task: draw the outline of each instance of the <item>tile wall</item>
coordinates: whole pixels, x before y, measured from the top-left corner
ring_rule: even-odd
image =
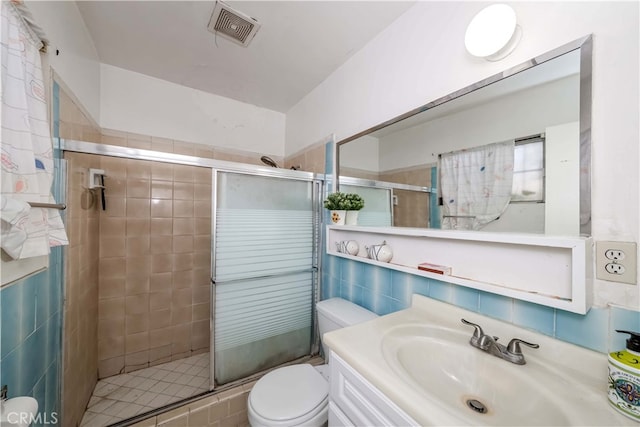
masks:
[[[97,324],[99,232],[99,213],[95,194],[86,189],[88,182],[88,168],[100,168],[99,158],[90,155],[66,152],[64,157],[67,162],[67,202],[66,221],[69,244],[65,251],[64,318],[62,380],[63,384],[62,403],[62,425],[75,425],[79,423],[97,380]],[[55,128],[59,137],[69,139],[81,139],[93,142],[99,142],[101,138],[99,128],[91,122],[66,91],[55,84],[53,93],[58,93],[54,103],[54,118]]]
[[[37,399],[41,423],[33,425],[43,425],[47,422],[55,424],[59,419],[60,385],[59,376],[61,352],[60,344],[61,334],[61,318],[62,248],[53,248],[50,258],[50,264],[47,270],[0,289],[0,370],[2,374],[1,383],[8,386],[8,397],[31,396]]]
[[[318,143],[306,148],[302,151],[286,157],[284,161],[284,167],[288,169],[294,167],[298,170],[324,174],[325,168],[325,150],[324,143]],[[277,163],[280,165],[283,163]]]
[[[394,205],[393,212],[394,226],[411,227],[428,227],[429,215],[429,208],[430,194],[404,190],[394,190],[394,194],[397,198],[397,204]],[[421,186],[431,186],[431,167],[434,165],[422,165],[403,169],[390,171],[379,174],[379,180]]]
[[[99,167],[105,171],[106,209],[100,211],[100,237],[98,335],[98,370],[100,378],[144,368],[209,350],[209,322],[211,231],[211,169],[101,156]],[[153,143],[148,136],[147,143]]]
[[[63,425],[73,425],[80,420],[97,380],[97,358],[98,351],[97,331],[98,285],[99,227],[99,214],[96,194],[86,189],[88,180],[87,172],[89,168],[99,168],[99,157],[77,153],[64,153],[67,164],[67,230],[70,244],[65,250],[66,255],[63,346],[64,352],[63,375]]]
[[[150,418],[135,424],[131,427],[169,427],[173,426],[188,427],[223,427],[228,426],[245,427],[249,426],[247,414],[247,401],[249,393],[255,382],[251,382],[205,398],[184,406]]]
[[[640,330],[640,312],[628,310],[617,307],[594,307],[585,315],[576,314],[448,283],[325,254],[323,261],[322,298],[341,297],[382,315],[410,307],[411,295],[415,293],[423,295],[554,337],[558,339],[578,345],[603,353],[624,348],[626,335],[616,334],[614,329]]]

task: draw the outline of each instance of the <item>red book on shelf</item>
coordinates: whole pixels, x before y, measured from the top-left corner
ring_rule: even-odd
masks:
[[[429,272],[437,274],[447,275],[451,275],[451,267],[440,265],[428,263],[422,263],[418,265],[418,269]]]

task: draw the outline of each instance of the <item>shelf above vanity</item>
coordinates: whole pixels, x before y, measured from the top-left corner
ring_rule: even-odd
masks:
[[[326,250],[328,254],[407,273],[438,280],[584,315],[592,305],[592,237],[564,237],[509,233],[490,233],[471,231],[385,227],[339,226],[327,226]],[[393,257],[388,264],[367,258],[365,246],[381,244],[384,240],[393,250]],[[354,239],[361,248],[357,256],[338,252],[336,243]],[[451,275],[445,275],[417,269],[420,263],[428,263],[451,267]]]

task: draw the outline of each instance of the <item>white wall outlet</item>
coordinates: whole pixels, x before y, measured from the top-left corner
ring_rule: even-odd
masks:
[[[637,246],[635,242],[597,241],[596,244],[596,277],[603,280],[612,281],[630,284],[637,284]]]
[[[623,265],[618,263],[609,263],[605,265],[605,270],[610,274],[618,275],[622,275],[624,274],[626,269],[625,269]]]

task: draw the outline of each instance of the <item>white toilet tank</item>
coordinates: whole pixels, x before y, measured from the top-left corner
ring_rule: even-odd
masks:
[[[378,317],[378,315],[362,307],[340,298],[333,298],[321,301],[316,304],[320,337],[323,344],[323,350],[326,359],[328,356],[328,348],[326,348],[322,339],[323,335],[327,332],[361,323]]]

